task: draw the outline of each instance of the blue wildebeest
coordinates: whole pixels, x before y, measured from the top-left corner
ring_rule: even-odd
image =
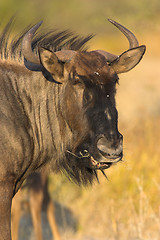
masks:
[[[118,56],[102,50],[88,51],[82,50],[82,45],[91,38],[77,38],[71,37],[65,32],[57,34],[50,32],[34,36],[41,23],[39,23],[13,41],[8,46],[9,27],[9,23],[1,37],[0,82],[0,173],[0,240],[11,240],[11,229],[10,231],[11,206],[12,198],[28,175],[36,170],[41,170],[52,169],[57,172],[62,171],[68,174],[69,178],[80,184],[85,184],[92,183],[97,175],[97,169],[103,172],[113,164],[118,162],[122,159],[123,141],[122,136],[119,132],[117,126],[118,116],[115,104],[116,85],[118,81],[118,74],[126,72],[130,70],[138,64],[145,52],[145,45],[139,46],[137,39],[131,32],[121,25],[111,20],[110,21],[128,38],[130,46],[129,49]]]

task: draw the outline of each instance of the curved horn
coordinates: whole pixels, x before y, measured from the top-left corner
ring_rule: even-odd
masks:
[[[40,65],[40,61],[38,56],[37,55],[33,53],[31,45],[33,37],[35,33],[41,25],[42,23],[42,21],[40,22],[31,28],[25,35],[22,42],[22,52],[25,59],[29,62],[35,64]]]
[[[110,22],[118,28],[127,38],[129,42],[130,47],[128,48],[130,49],[138,47],[139,45],[138,41],[134,34],[129,30],[120,24],[114,21],[115,20],[108,19],[109,23]],[[119,57],[117,56],[119,55],[112,54],[107,52],[103,50],[96,50],[96,52],[98,52],[106,57],[106,58],[108,62],[112,62]]]
[[[108,19],[108,21],[112,23],[114,25],[126,36],[128,40],[130,45],[129,49],[138,47],[139,45],[138,41],[134,34],[126,28],[120,24],[114,21],[115,20]]]
[[[42,21],[41,21],[30,29],[25,35],[22,41],[22,53],[25,59],[24,62],[26,67],[30,70],[38,71],[42,70],[42,66],[40,62],[39,56],[35,54],[32,50],[31,44],[32,46],[32,40],[35,33],[41,25],[42,23]],[[72,57],[76,54],[76,51],[70,50],[61,50],[63,51],[59,51],[55,52],[55,53],[59,60],[63,62],[70,61]]]

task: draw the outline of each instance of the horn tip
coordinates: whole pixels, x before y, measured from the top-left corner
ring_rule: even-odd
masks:
[[[38,24],[38,26],[41,26],[43,22],[43,20],[41,20]]]
[[[37,23],[34,27],[35,29],[36,27],[36,30],[42,25],[43,21],[41,19],[41,21]]]
[[[114,25],[116,26],[119,25],[117,22],[109,18],[108,17],[108,21]]]
[[[39,22],[31,28],[28,32],[29,33],[30,33],[34,34],[42,24],[44,22],[42,21]]]
[[[107,20],[112,23],[115,21],[109,18]]]

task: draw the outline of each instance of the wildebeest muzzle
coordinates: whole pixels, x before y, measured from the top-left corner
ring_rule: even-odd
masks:
[[[89,168],[91,168],[95,170],[101,170],[109,168],[112,164],[116,163],[122,160],[123,154],[123,137],[119,132],[118,135],[116,137],[108,138],[104,135],[99,135],[96,140],[94,144],[88,144],[84,146],[83,145],[83,150],[78,151],[78,154],[79,156],[85,164],[87,164]],[[88,165],[87,163],[88,161]]]
[[[97,147],[98,155],[99,155],[97,159],[101,166],[103,164],[109,165],[113,163],[115,163],[121,160],[123,156],[123,136],[119,133],[117,138],[115,139],[107,139],[107,137],[103,136],[100,137],[97,142]]]

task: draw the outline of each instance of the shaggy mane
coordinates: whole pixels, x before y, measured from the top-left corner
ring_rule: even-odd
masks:
[[[68,30],[63,31],[51,30],[43,29],[43,32],[40,31],[37,33],[35,35],[32,42],[32,49],[36,51],[37,46],[40,46],[48,49],[55,52],[63,49],[79,51],[87,51],[86,44],[93,36],[93,34],[83,37],[76,35],[72,32]],[[24,36],[32,26],[30,25],[25,28],[22,32],[13,38],[10,37],[11,35],[12,28],[15,21],[15,17],[12,17],[5,27],[1,34],[0,35],[0,58],[5,60],[9,59],[14,60],[21,62],[22,58],[21,43]]]

